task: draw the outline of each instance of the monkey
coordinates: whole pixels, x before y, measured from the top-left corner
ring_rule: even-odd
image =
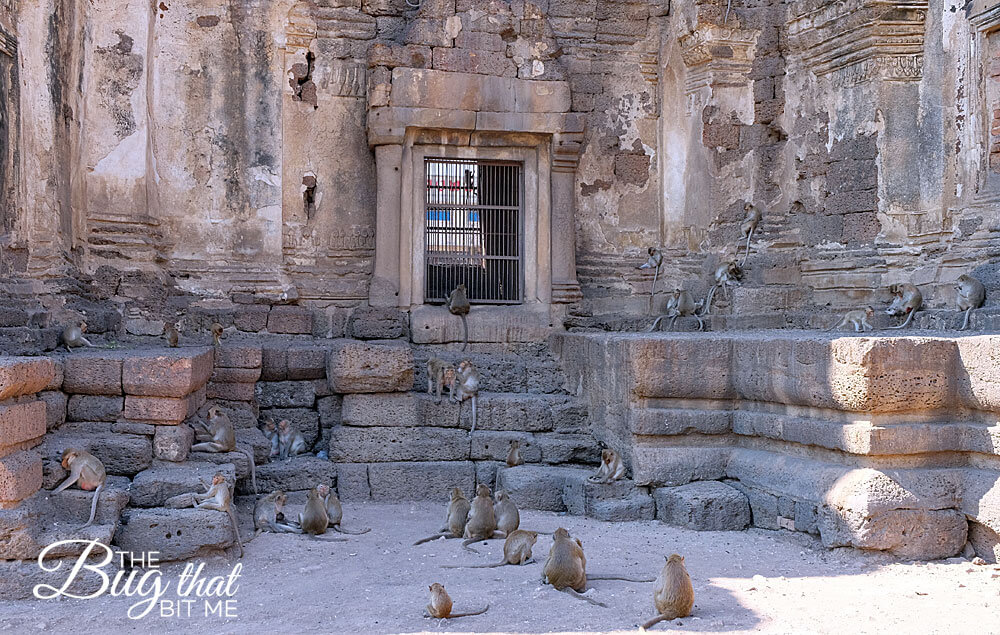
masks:
[[[174,324],[168,324],[165,328],[164,333],[169,347],[174,348],[178,347],[179,334]]]
[[[496,500],[494,504],[494,514],[497,530],[503,533],[505,537],[518,529],[520,521],[519,512],[516,505],[505,491],[498,491],[495,496]]]
[[[427,612],[426,616],[439,619],[465,617],[479,615],[484,613],[490,608],[488,603],[485,608],[477,611],[462,613],[452,613],[452,600],[445,590],[444,586],[439,583],[434,583],[428,586],[430,593],[430,602],[426,607]]]
[[[650,294],[651,298],[655,293],[655,287],[658,276],[658,273],[662,264],[663,256],[661,251],[653,247],[647,248],[648,258],[644,264],[635,267],[640,270],[652,268],[654,269],[654,276]]]
[[[469,502],[459,487],[453,487],[450,500],[448,507],[445,528],[442,532],[420,540],[414,543],[415,546],[440,538],[460,538],[463,536],[471,507]]]
[[[276,426],[273,420],[269,418],[265,420],[262,431],[264,435],[270,442],[270,450],[269,457],[274,458],[278,456],[279,452],[279,437]]]
[[[891,329],[901,329],[907,326],[910,322],[914,314],[920,307],[922,303],[922,295],[918,288],[914,285],[909,283],[902,283],[900,284],[893,284],[888,287],[889,290],[895,297],[889,308],[886,309],[886,313],[893,316],[906,315],[906,319],[901,325],[887,328]]]
[[[846,313],[840,322],[825,330],[827,332],[842,328],[848,324],[852,324],[854,328],[855,332],[863,332],[867,330],[874,330],[872,326],[866,320],[874,315],[874,309],[869,306],[864,309],[858,310],[853,310]]]
[[[730,286],[737,286],[740,279],[742,278],[743,272],[739,265],[734,260],[727,263],[720,264],[713,274],[714,283],[710,288],[705,298],[702,303],[702,315],[710,315],[712,301],[717,290],[721,288],[725,297],[728,301],[729,294],[728,290]]]
[[[348,531],[342,528],[341,524],[343,516],[343,511],[341,503],[337,495],[332,492],[329,486],[321,483],[317,488],[326,506],[329,522],[329,526],[341,533],[353,535],[361,535],[370,532],[372,528],[366,528],[360,531]]]
[[[658,616],[648,621],[641,626],[641,630],[646,630],[661,621],[674,619],[689,616],[693,606],[694,596],[692,583],[684,565],[684,558],[677,554],[672,554],[667,560],[656,581],[656,587],[654,591],[654,603]]]
[[[86,322],[82,321],[77,324],[69,325],[65,327],[62,333],[62,341],[68,351],[75,347],[79,347],[83,346],[90,347],[95,347],[95,345],[89,342],[83,335],[86,331],[87,326]]]
[[[435,394],[437,403],[440,403],[442,399],[442,390],[444,385],[448,385],[450,391],[455,379],[456,370],[454,365],[437,357],[431,357],[427,363],[427,378],[428,382],[427,395]]]
[[[81,449],[73,448],[66,448],[61,455],[61,466],[70,472],[69,476],[53,492],[53,495],[76,483],[81,490],[94,491],[89,520],[80,529],[93,525],[100,494],[106,481],[106,471],[102,462],[93,455]]]
[[[956,285],[958,310],[965,312],[964,320],[962,326],[957,330],[964,330],[967,328],[971,311],[983,305],[985,298],[985,287],[980,281],[971,276],[964,274],[957,279]]]
[[[478,484],[476,492],[476,496],[472,501],[468,519],[463,536],[464,540],[462,547],[469,551],[476,552],[467,546],[472,543],[493,538],[497,525],[492,502],[490,488],[484,484]]]
[[[460,316],[462,320],[464,335],[462,351],[466,350],[468,343],[468,336],[467,315],[470,313],[471,307],[467,294],[465,283],[459,283],[449,296],[447,303],[447,308],[451,314]]]
[[[516,439],[511,441],[509,453],[506,461],[507,467],[515,467],[524,463],[519,451],[519,440]]]
[[[307,501],[303,511],[299,516],[299,525],[304,532],[314,535],[324,534],[329,526],[329,518],[325,502],[318,487],[314,487],[307,493]]]
[[[257,502],[254,509],[255,528],[258,535],[266,531],[277,533],[302,533],[301,529],[295,527],[284,522],[284,508],[287,502],[287,495],[281,490],[275,490]]]
[[[211,326],[211,330],[213,341],[213,346],[218,348],[221,344],[221,338],[223,334],[224,328],[221,324],[217,323],[213,323]]]
[[[699,331],[704,329],[704,322],[698,312],[702,305],[702,301],[695,303],[691,295],[687,290],[679,289],[675,289],[671,301],[668,301],[667,309],[665,313],[657,318],[650,329],[650,332],[656,331],[661,321],[666,317],[671,318],[668,330],[672,329],[678,317],[687,316],[693,316],[698,320],[699,326]]]
[[[617,452],[609,448],[602,449],[602,459],[601,464],[596,474],[587,478],[589,482],[607,484],[625,477],[626,473],[624,464]]]
[[[747,202],[743,205],[746,212],[745,218],[741,224],[741,236],[746,238],[746,252],[740,266],[744,267],[749,254],[749,249],[752,236],[758,225],[762,217],[761,213],[751,202]]]
[[[566,528],[558,528],[553,535],[553,543],[543,568],[542,584],[550,584],[558,590],[568,593],[597,606],[608,608],[606,604],[582,595],[586,590],[587,583],[586,568],[586,558],[583,551],[582,545],[578,539],[572,539]]]
[[[504,559],[498,563],[474,565],[442,565],[442,568],[493,568],[508,565],[514,565],[519,566],[532,561],[532,548],[537,540],[538,532],[517,529],[510,533],[507,537],[504,544]]]
[[[472,425],[470,431],[470,435],[474,432],[477,422],[477,407],[480,378],[479,372],[469,360],[463,360],[459,365],[450,392],[451,400],[460,404],[459,411],[459,421],[461,417],[461,404],[471,398],[472,408]]]
[[[229,516],[231,521],[236,543],[239,547],[239,557],[243,558],[243,547],[238,528],[238,523],[232,505],[232,492],[222,473],[216,473],[213,477],[212,482],[205,494],[194,494],[195,508],[202,509],[207,509],[226,512]]]
[[[220,453],[237,451],[237,445],[233,425],[229,417],[222,412],[219,407],[214,405],[208,410],[209,420],[208,427],[198,419],[192,425],[199,442],[191,446],[191,452],[203,452]],[[247,457],[249,462],[253,491],[257,493],[254,456],[252,449],[242,447],[238,450]]]
[[[294,425],[287,420],[283,420],[278,423],[278,431],[277,431],[279,447],[278,458],[284,460],[303,453],[307,451],[305,440],[303,436]]]

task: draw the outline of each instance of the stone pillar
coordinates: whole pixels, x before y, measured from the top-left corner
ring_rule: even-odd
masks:
[[[369,302],[371,306],[394,307],[399,305],[400,250],[400,215],[402,164],[403,147],[397,144],[379,146],[375,147],[377,181],[376,204],[376,223],[374,275],[369,290]]]
[[[551,247],[552,303],[573,303],[583,298],[576,274],[575,245],[575,179],[583,137],[583,132],[554,134],[552,146],[551,191]]]

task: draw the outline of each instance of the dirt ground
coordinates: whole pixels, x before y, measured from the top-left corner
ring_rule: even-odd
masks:
[[[326,542],[301,536],[266,534],[248,543],[236,594],[236,618],[206,617],[200,603],[190,617],[161,617],[156,610],[141,620],[129,620],[125,612],[138,598],[115,597],[0,602],[0,631],[27,632],[201,632],[206,633],[293,632],[409,633],[414,632],[634,632],[641,621],[653,616],[653,584],[595,580],[587,594],[609,605],[605,610],[540,584],[541,567],[552,540],[541,535],[535,549],[536,563],[492,569],[441,569],[442,564],[497,562],[502,556],[502,540],[480,545],[481,556],[462,551],[457,540],[441,540],[413,548],[410,543],[439,530],[445,505],[421,504],[361,504],[344,506],[347,528],[372,527],[373,532],[342,542]],[[668,527],[655,522],[608,523],[544,512],[523,512],[521,528],[550,531],[562,525],[583,542],[591,575],[615,573],[655,577],[669,553],[683,554],[697,595],[693,616],[654,627],[654,631],[804,633],[1000,633],[1000,565],[975,566],[968,562],[898,563],[885,556],[842,549],[827,551],[811,538],[788,532],[695,532]],[[445,621],[422,617],[430,582],[444,583],[459,611],[491,606],[485,615]],[[217,557],[207,559],[207,575],[227,575],[236,562]],[[171,598],[181,568],[172,564],[163,568]]]

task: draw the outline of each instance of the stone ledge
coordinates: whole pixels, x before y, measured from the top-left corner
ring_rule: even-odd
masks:
[[[535,342],[545,340],[555,329],[548,306],[536,303],[513,306],[474,306],[467,317],[469,342]],[[449,313],[445,307],[424,305],[412,309],[410,313],[410,329],[414,344],[427,344],[462,343],[464,338],[463,326],[460,318]]]
[[[0,402],[17,396],[34,394],[43,391],[53,380],[57,373],[56,364],[53,360],[41,357],[0,357]]]

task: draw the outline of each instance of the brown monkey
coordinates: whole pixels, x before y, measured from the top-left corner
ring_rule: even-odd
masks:
[[[687,316],[694,316],[698,321],[700,330],[704,330],[704,322],[698,312],[702,305],[701,302],[696,303],[693,299],[689,291],[681,289],[675,289],[672,298],[668,303],[666,312],[655,320],[649,331],[656,331],[661,321],[665,318],[671,318],[668,330],[672,329],[678,317]]]
[[[891,329],[901,329],[907,326],[910,322],[915,312],[921,307],[922,301],[922,294],[915,285],[908,283],[901,284],[893,284],[888,287],[889,290],[895,297],[889,308],[885,309],[887,314],[893,316],[906,315],[906,319],[901,325],[894,327],[887,327]]]
[[[509,453],[506,461],[507,467],[515,467],[524,463],[524,462],[519,451],[519,441],[515,439],[511,441]]]
[[[488,603],[484,609],[476,611],[464,613],[452,613],[452,600],[445,590],[444,586],[438,583],[433,583],[428,587],[430,592],[430,603],[426,606],[427,616],[440,619],[447,618],[454,618],[478,615],[485,613],[489,607]]]
[[[325,502],[320,492],[318,487],[311,488],[307,495],[307,501],[303,511],[299,517],[299,525],[304,532],[314,535],[319,535],[325,533],[329,525],[329,518]]]
[[[720,264],[713,274],[714,283],[702,303],[701,311],[701,315],[709,315],[714,296],[718,289],[722,289],[724,295],[728,300],[729,286],[738,286],[739,280],[742,278],[743,272],[739,265],[734,260],[727,263]]]
[[[460,488],[456,487],[452,489],[450,501],[448,506],[445,530],[442,532],[420,540],[414,543],[415,546],[440,538],[461,538],[463,535],[471,507],[469,502]]]
[[[239,552],[241,559],[243,555],[243,548],[238,527],[238,523],[232,505],[232,492],[222,473],[217,473],[213,476],[212,483],[205,494],[194,494],[195,508],[202,509],[207,509],[226,512],[230,518],[236,543],[239,547]]]
[[[83,346],[90,347],[96,347],[86,339],[82,334],[86,332],[87,324],[82,320],[78,325],[69,325],[65,327],[62,333],[62,341],[68,351],[75,347],[79,347]]]
[[[694,596],[692,583],[684,565],[684,558],[677,554],[672,554],[666,562],[656,582],[656,587],[654,593],[654,604],[659,616],[648,621],[640,627],[644,631],[659,622],[665,620],[671,620],[689,615],[693,606]]]
[[[636,267],[639,270],[654,268],[654,276],[651,288],[651,296],[655,294],[655,287],[659,271],[661,267],[663,258],[662,252],[659,249],[652,247],[647,248],[648,257],[645,263]]]
[[[962,326],[957,330],[964,330],[967,328],[971,311],[982,306],[985,299],[985,287],[980,281],[971,276],[962,274],[957,280],[956,285],[958,310],[965,312],[964,320]]]
[[[302,533],[301,529],[297,528],[282,521],[284,517],[284,508],[287,503],[287,496],[282,490],[275,490],[255,503],[254,518],[257,535],[266,531],[277,533]]]
[[[504,544],[504,560],[498,563],[477,565],[443,565],[442,568],[493,568],[508,565],[521,565],[530,562],[532,557],[532,548],[537,541],[538,533],[519,529],[510,533],[507,537]]]
[[[867,321],[868,318],[873,317],[874,313],[874,309],[869,306],[864,309],[848,311],[839,323],[826,330],[827,332],[842,328],[848,324],[853,325],[855,332],[863,332],[866,330],[873,330],[873,328]]]
[[[553,543],[543,568],[542,584],[550,584],[558,590],[566,592],[597,606],[607,608],[607,605],[582,595],[586,590],[587,583],[586,568],[586,558],[583,551],[582,545],[578,539],[572,539],[566,529],[558,528],[553,535]]]
[[[478,395],[481,379],[478,371],[469,360],[463,360],[459,365],[450,392],[451,400],[460,404],[459,413],[459,420],[461,416],[461,404],[465,401],[471,399],[472,409],[472,423],[470,434],[475,431],[477,420],[477,409]]]
[[[213,323],[211,326],[211,330],[213,341],[213,346],[218,347],[221,345],[221,337],[223,336],[224,328],[221,324],[217,323]]]
[[[273,420],[269,418],[265,420],[262,430],[263,434],[270,441],[270,450],[269,457],[274,458],[278,456],[279,452],[279,437],[276,426]]]
[[[518,529],[520,520],[518,508],[505,491],[498,491],[496,494],[496,501],[494,504],[494,515],[497,528],[504,536],[508,536],[513,532]]]
[[[70,472],[69,476],[52,493],[56,494],[76,483],[80,489],[94,492],[89,520],[81,528],[91,526],[95,518],[100,493],[106,481],[106,470],[101,461],[88,452],[75,448],[68,448],[63,451],[61,458],[61,466]]]
[[[602,462],[596,474],[587,478],[590,482],[606,484],[624,478],[626,473],[623,461],[615,450],[608,448],[602,449]]]
[[[465,527],[463,548],[469,551],[476,552],[467,546],[472,543],[493,538],[497,527],[491,496],[490,488],[484,484],[478,484],[477,493],[471,504],[468,522]]]
[[[758,225],[762,217],[761,212],[751,202],[746,202],[744,206],[746,213],[745,217],[741,225],[741,235],[746,238],[746,252],[740,266],[744,266],[749,254],[749,248],[752,236]]]
[[[278,458],[284,460],[303,453],[307,451],[305,439],[295,426],[287,420],[283,420],[278,423],[278,435],[279,447]]]
[[[195,420],[192,425],[199,443],[192,445],[191,452],[225,453],[237,451],[236,439],[233,424],[227,415],[217,406],[209,407],[209,422],[207,426],[199,420]],[[257,493],[254,456],[252,449],[242,447],[238,450],[247,457],[249,462],[253,491]]]
[[[427,363],[427,379],[428,383],[427,394],[435,394],[438,404],[442,399],[442,391],[444,385],[448,385],[450,390],[454,383],[456,370],[454,365],[437,357],[431,357]]]
[[[467,315],[470,313],[471,307],[467,294],[465,283],[459,283],[449,296],[447,303],[447,308],[451,314],[460,316],[463,324],[464,337],[462,351],[466,350],[468,343],[468,336]]]
[[[164,333],[166,339],[169,347],[174,348],[178,347],[179,338],[179,334],[174,324],[167,324],[165,328]]]
[[[343,516],[343,511],[341,503],[337,495],[333,493],[329,486],[323,484],[316,486],[325,503],[329,521],[329,526],[341,533],[353,535],[360,535],[370,532],[371,528],[366,528],[360,531],[348,531],[342,528],[341,524]]]

